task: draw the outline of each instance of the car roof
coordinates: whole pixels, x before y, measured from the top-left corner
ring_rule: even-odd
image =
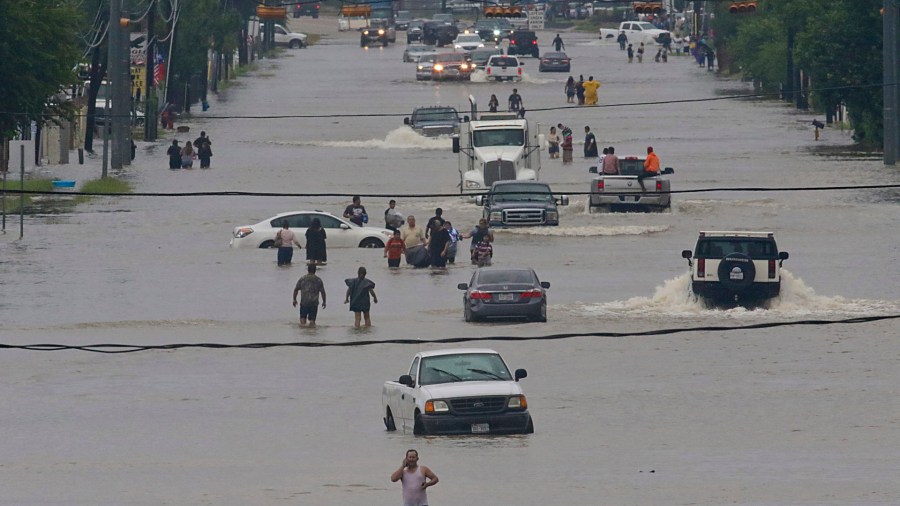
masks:
[[[456,349],[449,349],[425,351],[418,353],[423,358],[427,357],[462,354],[494,354],[499,355],[499,353],[493,349],[481,348],[460,348]]]
[[[266,221],[284,216],[287,216],[299,214],[312,214],[325,215],[333,217],[340,219],[339,217],[329,212],[317,210],[299,210],[297,211],[292,211],[280,213],[267,219]]]
[[[769,231],[700,231],[700,237],[745,237],[768,238],[774,237],[774,233]]]

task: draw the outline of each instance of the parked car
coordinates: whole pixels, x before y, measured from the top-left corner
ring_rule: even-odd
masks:
[[[293,13],[293,18],[298,18],[302,16],[310,16],[315,19],[319,18],[320,3],[310,3],[306,2],[304,3],[298,3],[294,6]]]
[[[230,246],[234,248],[272,248],[276,235],[285,222],[301,236],[311,224],[314,218],[318,218],[327,235],[327,244],[329,248],[344,247],[383,248],[388,238],[392,237],[392,231],[376,227],[361,227],[333,214],[321,211],[294,211],[279,214],[253,225],[245,225],[234,227]]]
[[[438,53],[435,57],[432,67],[432,71],[431,80],[446,80],[450,79],[461,80],[469,80],[471,70],[466,53]]]
[[[403,62],[417,62],[420,57],[426,54],[434,53],[434,48],[423,44],[408,44],[403,53]]]
[[[528,376],[526,369],[517,369],[513,375],[504,361],[495,350],[461,348],[419,352],[414,356],[408,373],[401,375],[397,381],[386,381],[382,388],[383,421],[387,431],[411,432],[415,435],[448,434],[529,434],[534,433],[534,425],[528,409],[528,404],[519,380]]]
[[[538,38],[534,31],[526,30],[516,30],[510,35],[509,42],[509,46],[507,50],[507,55],[529,55],[538,58],[539,54]]]
[[[782,262],[790,257],[787,251],[779,251],[772,232],[730,231],[701,231],[693,252],[684,249],[681,256],[689,262],[692,292],[713,306],[729,306],[737,304],[753,306],[764,303],[780,294]]]
[[[407,31],[410,22],[413,19],[410,11],[402,10],[398,11],[394,19],[394,25],[396,30]]]
[[[478,269],[473,273],[470,283],[460,283],[457,287],[465,292],[463,298],[464,321],[472,322],[488,318],[526,318],[532,321],[547,322],[547,303],[546,290],[550,288],[550,283],[540,281],[534,270],[527,268],[512,269],[508,268],[483,267]]]
[[[571,59],[563,52],[550,52],[544,54],[540,61],[539,68],[539,72],[571,72]]]
[[[509,80],[521,80],[523,75],[523,63],[517,56],[496,55],[489,58],[485,66],[485,70],[487,79],[494,79],[498,81]]]
[[[416,66],[416,81],[427,80],[432,80],[432,69],[434,61],[437,56],[436,52],[422,54],[418,59]]]
[[[306,34],[288,31],[285,27],[279,24],[275,24],[274,29],[274,41],[276,45],[285,46],[293,49],[296,48],[304,48],[308,46],[307,42],[308,38]]]
[[[411,116],[404,118],[404,124],[410,127],[418,133],[425,136],[432,137],[443,135],[451,135],[459,132],[460,118],[458,112],[454,107],[448,106],[424,106],[415,108]]]
[[[484,43],[480,37],[476,34],[472,34],[462,33],[464,34],[459,34],[453,42],[453,46],[455,50],[469,51],[484,47]]]

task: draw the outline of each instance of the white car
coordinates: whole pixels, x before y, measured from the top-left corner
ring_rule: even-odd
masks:
[[[403,62],[417,62],[420,56],[431,53],[434,53],[434,47],[422,44],[408,44],[403,54]]]
[[[459,34],[453,42],[454,48],[456,50],[462,50],[469,51],[484,47],[484,43],[479,35],[466,33],[462,34]]]
[[[326,212],[318,211],[293,211],[279,214],[256,224],[239,226],[234,228],[230,244],[231,248],[272,248],[277,233],[282,227],[285,221],[296,234],[299,241],[303,242],[302,237],[314,218],[318,218],[326,232],[326,243],[329,248],[342,247],[382,248],[393,233],[391,230],[375,227],[360,227],[342,218]]]
[[[517,56],[499,55],[494,55],[489,58],[484,68],[487,79],[494,79],[498,81],[507,80],[514,80],[521,81],[523,74],[523,63]]]
[[[292,48],[304,48],[308,46],[307,38],[309,37],[306,34],[288,31],[285,27],[277,23],[274,27],[274,40],[276,45],[285,46]]]

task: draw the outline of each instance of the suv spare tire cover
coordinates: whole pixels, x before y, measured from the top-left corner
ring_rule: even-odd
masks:
[[[750,287],[755,279],[755,265],[750,257],[742,253],[731,253],[723,258],[720,262],[717,273],[720,284],[730,290],[737,291],[741,291]]]

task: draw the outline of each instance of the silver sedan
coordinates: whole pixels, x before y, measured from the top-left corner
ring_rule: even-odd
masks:
[[[531,321],[547,322],[547,306],[546,291],[550,286],[550,282],[541,282],[532,268],[499,268],[483,267],[475,271],[469,284],[459,283],[458,288],[465,291],[463,301],[465,321],[470,322],[491,318],[525,318]]]

